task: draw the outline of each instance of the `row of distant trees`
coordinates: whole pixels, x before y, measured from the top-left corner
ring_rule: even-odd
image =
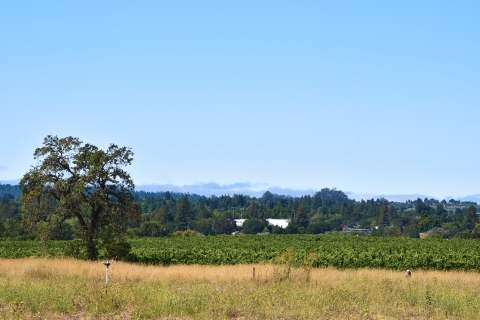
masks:
[[[385,199],[355,201],[348,198],[343,192],[333,189],[324,189],[312,196],[294,197],[279,196],[266,192],[263,197],[257,199],[242,195],[215,197],[201,197],[194,201],[189,201],[189,195],[184,195],[176,200],[167,191],[162,198],[149,195],[137,199],[141,204],[144,220],[138,232],[140,236],[145,235],[146,226],[157,226],[167,230],[194,230],[206,234],[228,233],[236,229],[233,224],[229,225],[227,221],[242,217],[247,219],[244,233],[252,233],[249,226],[254,223],[257,227],[252,230],[258,231],[261,225],[273,233],[306,233],[315,234],[341,230],[345,227],[365,229],[372,229],[375,236],[396,236],[419,237],[420,233],[431,231],[429,237],[438,236],[448,239],[455,236],[468,237],[478,223],[476,204],[470,203],[444,203],[430,199],[420,199],[403,203],[390,202]],[[287,229],[265,225],[265,218],[282,218],[291,219],[291,223]]]
[[[341,230],[345,227],[368,229],[372,229],[375,236],[394,236],[419,237],[419,233],[431,231],[429,236],[446,238],[459,237],[477,237],[472,232],[479,224],[476,205],[469,203],[445,203],[419,199],[402,203],[388,201],[384,199],[357,201],[349,199],[343,192],[333,189],[324,189],[313,196],[291,197],[276,195],[266,192],[263,197],[257,199],[244,195],[226,195],[219,197],[214,196],[208,197],[167,192],[157,193],[133,192],[133,197],[141,212],[139,219],[133,219],[127,223],[128,235],[133,236],[164,236],[176,231],[194,230],[205,235],[228,234],[234,231],[242,231],[246,233],[255,233],[265,231],[278,234],[285,233],[303,233],[316,234]],[[19,196],[4,194],[0,201],[0,236],[12,238],[33,237],[22,228],[21,201]],[[62,222],[62,227],[56,235],[58,239],[74,239],[81,228],[73,217]],[[269,226],[265,219],[276,218],[292,219],[289,227],[285,229]],[[237,227],[234,220],[241,218],[247,219],[242,229]]]

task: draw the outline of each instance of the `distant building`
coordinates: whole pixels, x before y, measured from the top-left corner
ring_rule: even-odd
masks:
[[[344,229],[343,227],[343,232],[348,233],[363,233],[367,235],[370,235],[372,231],[371,229],[363,229],[351,228],[345,227]],[[377,228],[378,230],[378,227]]]
[[[282,228],[286,228],[289,224],[292,221],[289,219],[266,219],[269,223],[270,226],[278,226]]]
[[[271,226],[277,226],[282,228],[286,228],[291,221],[290,219],[266,219],[268,222],[270,227]],[[237,227],[243,227],[243,223],[248,219],[234,219]]]
[[[243,227],[243,225],[244,221],[248,220],[246,219],[234,219],[237,227]]]

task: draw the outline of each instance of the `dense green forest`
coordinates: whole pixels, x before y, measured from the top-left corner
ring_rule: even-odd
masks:
[[[357,201],[348,198],[346,194],[340,190],[324,188],[312,196],[293,197],[274,194],[267,191],[259,198],[239,194],[207,197],[194,194],[187,194],[171,192],[152,192],[136,191],[132,193],[142,210],[142,219],[131,223],[128,232],[129,237],[153,237],[166,236],[178,231],[192,230],[205,235],[229,234],[235,231],[241,231],[248,234],[266,231],[275,234],[300,234],[343,233],[344,228],[359,229],[371,229],[371,236],[402,237],[418,238],[422,232],[431,238],[480,238],[480,226],[477,213],[477,204],[473,202],[464,202],[453,200],[419,199],[403,202],[391,202],[384,199],[376,199]],[[21,191],[18,186],[0,185],[0,238],[5,239],[37,239],[37,234],[26,232],[22,226]],[[75,220],[67,220],[55,238],[67,240],[76,238],[79,227]],[[267,218],[291,219],[291,223],[285,229],[268,225]],[[236,226],[234,219],[248,219],[242,228]],[[354,230],[348,234],[364,234]]]

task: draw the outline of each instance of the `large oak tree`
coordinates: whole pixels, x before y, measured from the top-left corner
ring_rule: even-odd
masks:
[[[130,165],[133,159],[133,153],[130,148],[122,147],[111,144],[106,151],[73,137],[60,138],[48,135],[44,140],[43,147],[35,149],[34,157],[38,161],[23,178],[20,183],[22,190],[24,224],[28,227],[33,227],[39,223],[47,223],[52,231],[59,231],[66,219],[77,219],[81,228],[80,236],[84,241],[86,246],[88,259],[94,261],[97,257],[96,241],[102,230],[109,230],[108,234],[114,237],[123,237],[130,221],[139,219],[140,211],[131,194],[134,184],[129,174],[123,168]]]

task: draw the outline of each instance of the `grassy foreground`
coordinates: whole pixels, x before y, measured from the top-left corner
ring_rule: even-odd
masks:
[[[201,266],[144,266],[117,262],[110,267],[110,279],[108,295],[105,291],[105,268],[102,264],[69,259],[50,259],[31,258],[0,260],[0,319],[142,319],[362,319],[477,319],[480,312],[480,274],[463,272],[414,271],[411,278],[405,278],[402,272],[376,270],[298,269],[269,265]],[[254,266],[256,279],[252,279]]]

